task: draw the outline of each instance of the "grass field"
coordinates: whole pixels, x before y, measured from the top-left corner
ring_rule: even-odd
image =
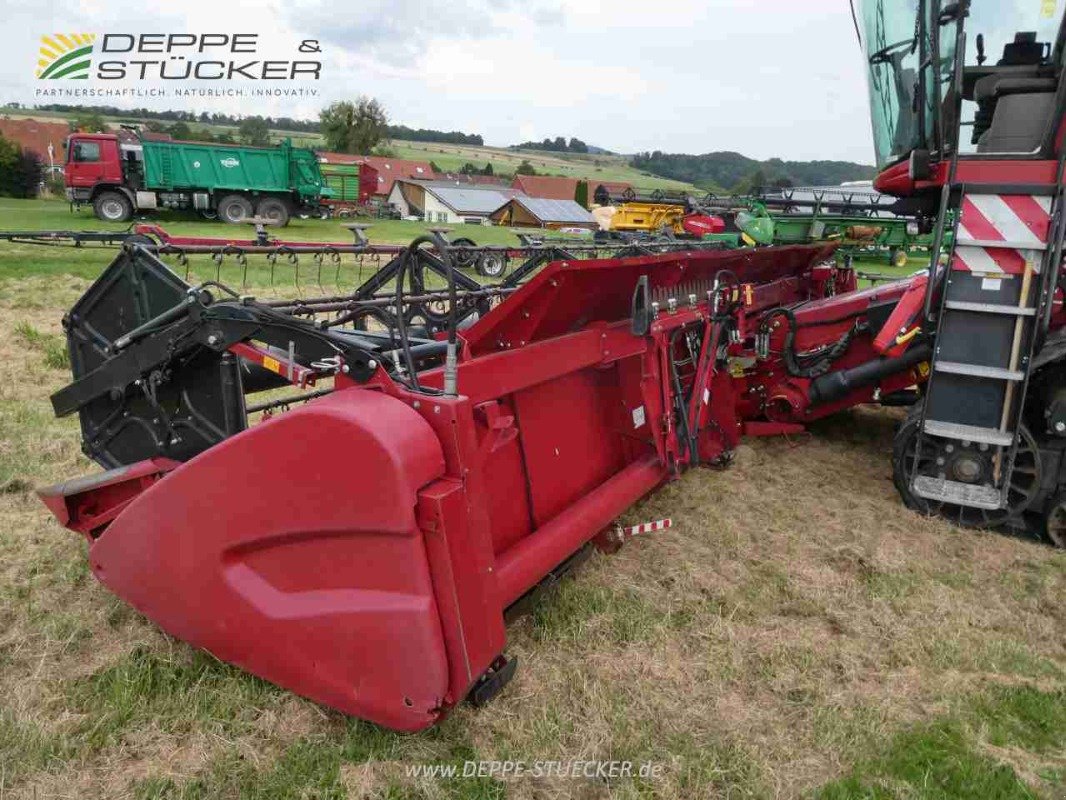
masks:
[[[509,653],[520,658],[516,679],[495,702],[480,710],[460,706],[441,726],[419,735],[396,735],[318,707],[170,639],[99,586],[87,570],[84,541],[56,525],[32,489],[97,469],[80,454],[77,423],[53,418],[47,396],[69,379],[59,319],[109,259],[109,250],[0,245],[0,741],[0,799],[103,798],[150,800],[314,798],[815,798],[827,800],[1066,798],[1066,555],[1034,540],[960,530],[904,510],[891,483],[889,455],[898,412],[861,408],[818,424],[802,437],[746,440],[729,470],[694,470],[628,511],[626,522],[672,517],[674,528],[635,540],[615,556],[597,556],[508,629]],[[409,774],[412,765],[461,765],[470,759],[619,759],[657,766],[659,776],[619,780],[446,778]],[[71,219],[62,205],[2,201],[0,227],[99,227],[86,215]],[[318,240],[336,236],[336,223],[297,222],[289,233]],[[219,233],[222,225],[166,220],[175,231]],[[379,237],[409,238],[412,228],[388,225]]]
[[[491,163],[496,174],[511,174],[524,161],[528,161],[539,174],[562,175],[596,181],[624,181],[643,189],[695,190],[690,184],[663,178],[632,168],[625,156],[607,155],[565,154],[540,151],[420,142],[412,142],[396,140],[388,145],[397,157],[435,162],[444,171],[458,171],[465,163],[471,163],[480,168],[487,162]]]

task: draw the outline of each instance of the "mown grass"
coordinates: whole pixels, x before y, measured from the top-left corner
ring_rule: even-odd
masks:
[[[1033,540],[966,531],[903,510],[891,485],[888,455],[898,414],[860,409],[814,426],[809,438],[746,440],[730,470],[691,472],[626,513],[627,523],[671,516],[674,528],[634,541],[614,557],[596,556],[508,628],[508,652],[520,659],[516,680],[483,711],[461,706],[439,726],[416,736],[394,734],[316,706],[168,638],[97,584],[87,570],[83,540],[59,528],[33,495],[34,487],[96,470],[80,453],[76,419],[54,419],[47,397],[68,379],[54,352],[62,336],[59,319],[109,259],[106,251],[0,246],[0,753],[0,795],[9,798],[551,798],[835,797],[850,798],[1062,797],[1066,762],[1062,728],[1066,677],[1066,555]],[[447,779],[410,776],[406,766],[488,759],[586,759],[625,759],[662,765],[661,778],[614,781]]]
[[[897,733],[877,755],[854,768],[850,774],[823,787],[814,795],[819,800],[875,800],[898,797],[926,797],[941,800],[967,800],[977,798],[1032,800],[1060,796],[1066,787],[1060,770],[1066,750],[1066,691],[1046,692],[1026,685],[994,687],[980,696],[966,698],[962,708],[954,714]],[[1029,781],[1023,779],[1012,765],[998,758],[988,748],[1016,748],[1031,757],[1049,756],[1052,760]]]

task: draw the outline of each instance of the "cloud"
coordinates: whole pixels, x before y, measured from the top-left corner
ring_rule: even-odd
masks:
[[[353,7],[339,8],[333,0],[311,0],[307,2],[284,4],[281,14],[285,23],[346,51],[359,53],[389,65],[407,64],[428,50],[438,40],[469,42],[500,36],[520,28],[538,30],[562,24],[564,16],[560,5],[544,0],[455,0],[430,9],[423,0],[364,0]]]
[[[669,4],[632,0],[460,0],[429,6],[422,0],[366,0],[346,7],[324,0],[249,0],[238,5],[202,0],[155,6],[129,0],[53,0],[45,4],[8,0],[0,40],[9,68],[0,72],[0,99],[34,103],[32,69],[37,35],[53,31],[192,32],[257,30],[265,40],[290,43],[313,37],[322,41],[323,72],[316,97],[238,101],[222,99],[97,100],[116,105],[268,114],[312,118],[329,102],[365,94],[379,98],[397,124],[481,133],[489,144],[504,145],[543,137],[570,136],[619,152],[654,150],[697,153],[731,149],[758,158],[872,160],[863,64],[846,4],[837,0],[673,0]]]

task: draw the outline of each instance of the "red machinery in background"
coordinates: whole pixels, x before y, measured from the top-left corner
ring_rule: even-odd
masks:
[[[516,668],[505,655],[504,611],[562,571],[631,503],[688,467],[727,463],[741,435],[798,431],[805,422],[862,402],[919,403],[901,428],[894,455],[895,481],[908,505],[968,524],[995,525],[1036,513],[1056,541],[1066,542],[1066,342],[1060,281],[1066,223],[1063,66],[1066,38],[1060,11],[1053,44],[1019,31],[996,66],[966,61],[966,2],[879,0],[862,8],[882,189],[910,196],[915,214],[936,230],[931,271],[859,291],[852,271],[827,264],[832,247],[792,246],[529,263],[532,279],[460,331],[457,311],[467,295],[488,296],[459,286],[446,241],[421,237],[398,256],[392,299],[395,325],[391,330],[357,329],[350,296],[264,304],[213,282],[189,287],[144,247],[131,242],[65,318],[74,382],[51,398],[57,415],[79,414],[85,452],[110,471],[41,491],[62,524],[87,536],[93,574],[168,632],[307,697],[392,728],[413,731],[430,726],[466,697],[482,703],[501,689]],[[405,289],[426,243],[434,245],[448,283],[445,333],[431,337],[411,324]],[[958,137],[963,97],[977,103],[976,154],[960,155]],[[250,404],[250,394],[291,384],[306,390],[296,397]],[[947,268],[938,267],[949,219],[956,225]]]
[[[788,431],[841,407],[906,390],[928,349],[880,357],[873,342],[911,288],[911,280],[854,292],[854,273],[825,263],[833,248],[806,246],[553,262],[472,326],[441,340],[418,338],[403,324],[389,332],[351,330],[341,317],[310,319],[311,305],[288,310],[227,294],[220,286],[187,286],[143,246],[129,245],[65,318],[75,382],[52,397],[57,414],[79,413],[86,452],[110,471],[42,491],[44,500],[65,525],[87,536],[92,570],[102,582],[171,634],[319,702],[396,729],[415,730],[431,725],[464,697],[487,700],[508,680],[515,664],[505,658],[504,610],[558,572],[633,502],[691,465],[726,463],[742,434]],[[334,387],[307,392],[300,407],[250,425],[248,394],[286,384],[318,387],[329,377]]]

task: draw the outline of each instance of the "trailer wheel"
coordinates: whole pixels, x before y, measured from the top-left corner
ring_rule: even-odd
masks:
[[[477,246],[475,241],[469,238],[463,237],[453,240],[451,243],[453,247],[462,249],[451,250],[451,254],[453,262],[457,267],[466,269],[472,266],[476,258],[476,253],[472,250]]]
[[[217,207],[217,211],[220,218],[225,222],[232,224],[237,224],[252,216],[253,210],[251,202],[244,196],[235,194],[231,194],[222,198]]]
[[[288,225],[290,217],[289,211],[285,203],[277,198],[269,197],[261,200],[258,204],[256,211],[257,216],[269,220],[271,224],[281,227]]]
[[[475,269],[477,273],[490,278],[494,278],[502,276],[505,272],[507,267],[507,257],[505,253],[490,250],[483,253],[478,259],[476,263]]]
[[[117,191],[105,191],[98,194],[93,202],[94,215],[101,220],[114,223],[128,221],[132,216],[132,205],[128,198],[122,193]]]

